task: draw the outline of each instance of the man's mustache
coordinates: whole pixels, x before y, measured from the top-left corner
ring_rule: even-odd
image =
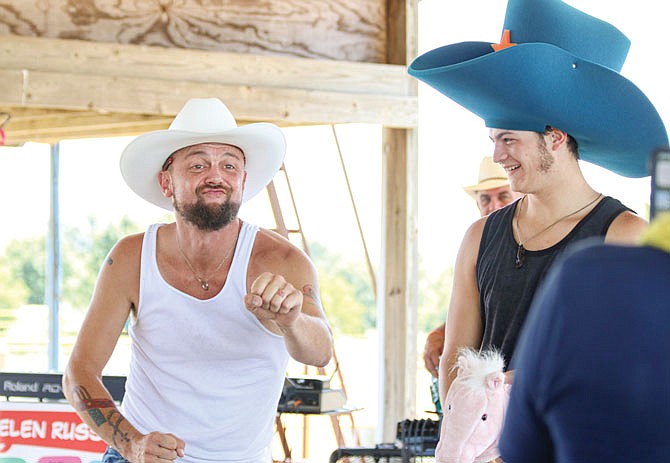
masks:
[[[229,188],[222,184],[207,184],[197,188],[196,191],[197,194],[203,193],[207,191],[214,190],[224,190],[225,192],[229,192]]]

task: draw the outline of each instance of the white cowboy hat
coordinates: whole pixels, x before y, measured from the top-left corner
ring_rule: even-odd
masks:
[[[500,187],[509,185],[509,180],[505,171],[500,165],[494,162],[491,156],[486,156],[481,159],[477,184],[463,187],[464,190],[469,194],[474,197],[476,192]]]
[[[211,142],[233,145],[241,149],[245,156],[245,169],[247,174],[242,202],[246,201],[263,189],[272,179],[281,166],[286,153],[286,141],[280,128],[270,123],[254,123],[238,127],[234,117],[222,101],[217,98],[196,98],[187,101],[167,130],[159,130],[140,135],[128,144],[121,155],[120,167],[123,178],[132,190],[146,200],[164,209],[173,210],[172,200],[163,195],[157,177],[166,159],[173,153],[179,149],[197,144]]]

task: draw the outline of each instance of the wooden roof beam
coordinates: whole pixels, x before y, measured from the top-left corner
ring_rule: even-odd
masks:
[[[270,121],[282,125],[346,123],[370,123],[399,128],[417,127],[418,104],[413,85],[404,66],[280,57],[259,56],[120,44],[98,43],[72,40],[6,36],[0,43],[0,107],[63,109],[99,113],[117,113],[173,117],[187,98],[199,96],[219,96],[240,121]]]

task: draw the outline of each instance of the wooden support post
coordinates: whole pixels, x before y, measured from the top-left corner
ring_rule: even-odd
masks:
[[[381,365],[378,436],[384,442],[392,442],[395,438],[397,422],[412,417],[416,414],[416,366],[417,362],[416,341],[417,336],[416,317],[418,306],[418,251],[417,242],[418,194],[417,129],[394,129],[386,127],[383,132],[382,190],[383,202],[382,258],[378,307],[378,330],[380,337]],[[418,0],[387,0],[387,60],[388,64],[405,65],[417,55]],[[408,82],[407,94],[418,95],[417,82]]]
[[[384,225],[382,241],[383,256],[378,324],[382,357],[380,389],[380,412],[381,438],[383,442],[392,442],[395,436],[397,422],[415,415],[415,410],[417,353],[416,348],[416,313],[418,305],[417,285],[418,279],[417,221],[417,198],[415,133],[411,131],[386,129],[384,133],[383,174],[383,215]]]

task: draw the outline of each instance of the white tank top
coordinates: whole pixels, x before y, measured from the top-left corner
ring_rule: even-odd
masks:
[[[156,235],[160,224],[151,225],[145,234],[142,248],[139,303],[136,320],[128,328],[132,340],[130,368],[126,384],[126,391],[121,408],[124,415],[139,431],[145,433],[156,431],[172,433],[186,442],[184,462],[223,462],[250,463],[269,462],[275,416],[289,356],[282,337],[267,330],[244,306],[242,300],[247,291],[246,280],[248,264],[258,227],[243,223],[227,280],[221,291],[210,299],[200,300],[170,286],[161,276],[156,261]]]

